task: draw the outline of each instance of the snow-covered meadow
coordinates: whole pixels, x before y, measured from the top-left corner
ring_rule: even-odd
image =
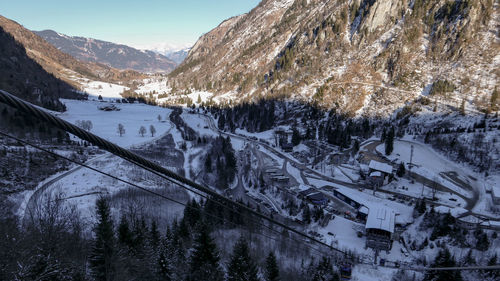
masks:
[[[99,110],[99,108],[110,104],[106,102],[67,100],[61,100],[68,107],[66,112],[57,114],[59,117],[74,124],[80,120],[91,120],[93,127],[90,132],[95,134],[118,145],[128,147],[151,141],[155,138],[166,133],[172,128],[172,124],[168,120],[171,110],[164,108],[142,104],[129,104],[125,103],[119,104],[113,104],[121,110],[117,111],[107,111]],[[118,132],[118,124],[123,124],[125,129],[125,133],[121,138]],[[140,126],[144,126],[148,131],[143,138],[139,133]],[[150,126],[154,126],[156,130],[155,136],[153,138],[149,131]],[[159,115],[162,121],[157,120]]]

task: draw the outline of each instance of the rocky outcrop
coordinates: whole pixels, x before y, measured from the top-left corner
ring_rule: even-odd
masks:
[[[368,32],[373,32],[377,30],[377,28],[386,26],[391,20],[393,21],[397,19],[400,12],[405,5],[405,1],[397,0],[378,0],[372,5],[366,4],[368,11],[362,22],[361,29],[367,28]],[[372,2],[374,1],[366,0],[363,2]]]

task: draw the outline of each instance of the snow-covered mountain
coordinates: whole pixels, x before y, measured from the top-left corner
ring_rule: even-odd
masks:
[[[191,47],[187,47],[189,48],[180,49],[182,50],[173,51],[165,53],[165,56],[178,64],[181,64],[188,55],[191,49]]]
[[[136,46],[138,49],[152,51],[159,54],[163,55],[178,64],[182,63],[187,56],[192,47],[191,43],[178,44],[165,42],[163,43],[159,43],[148,45],[140,45]]]
[[[128,83],[136,79],[142,79],[146,76],[133,70],[120,70],[101,63],[91,62],[76,59],[71,55],[60,50],[42,38],[18,23],[0,15],[0,26],[5,31],[13,36],[15,40],[24,47],[28,56],[34,60],[48,72],[74,86],[80,89],[81,83],[76,80],[85,79],[96,80],[114,83]]]
[[[463,102],[466,108],[470,106],[480,110],[488,110],[490,98],[499,81],[498,72],[500,65],[498,28],[499,12],[498,2],[474,0],[468,1],[417,1],[375,0],[327,1],[321,0],[296,1],[290,0],[264,0],[249,13],[228,19],[214,29],[200,37],[183,63],[170,74],[170,81],[178,87],[212,91],[219,95],[231,95],[236,101],[255,100],[261,97],[289,98],[317,104],[350,115],[388,116],[398,111],[407,104],[432,103],[445,103],[450,107],[459,108]]]
[[[142,72],[162,72],[167,73],[171,71],[176,67],[177,63],[173,61],[161,54],[147,50],[139,50],[125,45],[108,42],[90,38],[64,35],[51,30],[45,30],[43,31],[35,31],[34,33],[40,36],[60,50],[78,59],[93,62],[102,63],[120,69],[130,69]]]

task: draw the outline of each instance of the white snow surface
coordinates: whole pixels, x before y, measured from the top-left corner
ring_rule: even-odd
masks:
[[[90,132],[121,146],[128,147],[151,141],[156,138],[164,134],[172,128],[171,122],[159,122],[156,116],[160,115],[163,120],[167,120],[172,110],[164,108],[142,104],[114,104],[122,110],[118,111],[104,111],[97,109],[100,107],[108,104],[108,103],[93,101],[83,101],[60,99],[68,107],[66,112],[58,114],[59,117],[74,124],[79,120],[90,120],[94,126]],[[118,123],[123,124],[125,129],[125,135],[120,137],[117,131]],[[142,125],[147,129],[148,133],[142,138],[139,134],[139,129]],[[149,132],[150,125],[154,126],[156,130],[154,139]]]
[[[198,103],[198,97],[200,97],[201,101],[206,103],[213,95],[214,94],[209,92],[203,91],[199,92],[194,92],[190,94],[186,95],[196,104],[198,105],[201,103]]]
[[[83,88],[84,92],[88,93],[91,99],[96,98],[100,95],[105,99],[122,99],[121,93],[125,90],[130,89],[127,87],[115,84],[98,81],[89,81],[87,82],[83,82]]]
[[[160,94],[167,93],[171,91],[171,88],[167,86],[167,79],[163,78],[151,78],[149,79],[144,79],[142,85],[138,86],[138,89],[134,91],[139,94],[144,94],[151,93],[155,90],[156,94]]]
[[[465,190],[448,180],[439,175],[439,173],[446,172],[455,172],[459,175],[465,176],[473,172],[471,171],[466,171],[451,161],[442,156],[437,152],[425,145],[417,142],[402,140],[394,140],[394,151],[387,158],[397,163],[401,161],[405,163],[410,163],[411,147],[413,144],[414,150],[412,162],[413,165],[412,172],[420,175],[428,179],[437,181],[444,186],[466,197],[472,197],[472,195],[469,191]],[[379,152],[383,154],[385,153],[385,147],[383,143],[375,148]]]

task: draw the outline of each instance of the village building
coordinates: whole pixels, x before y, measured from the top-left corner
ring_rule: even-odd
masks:
[[[306,197],[309,201],[315,205],[325,205],[328,203],[328,199],[323,193],[319,192],[315,192],[308,195]]]
[[[293,132],[290,130],[285,130],[281,128],[279,128],[274,131],[275,139],[275,144],[276,146],[280,146],[285,152],[292,152],[294,147],[291,141],[292,136]]]
[[[300,196],[298,197],[309,201],[313,204],[316,205],[326,205],[329,201],[327,197],[321,192],[314,188],[308,188],[310,189],[300,191],[298,195]]]
[[[392,247],[393,238],[395,227],[395,213],[392,209],[384,208],[373,208],[369,210],[369,211],[365,227],[366,237],[366,247],[371,248],[375,250],[381,250],[390,251]]]
[[[493,203],[493,204],[498,205],[500,205],[500,185],[497,183],[491,187],[491,195]]]
[[[369,164],[369,174],[368,181],[372,187],[379,187],[388,183],[389,176],[393,173],[393,168],[391,165],[380,162],[373,160],[371,160]]]

